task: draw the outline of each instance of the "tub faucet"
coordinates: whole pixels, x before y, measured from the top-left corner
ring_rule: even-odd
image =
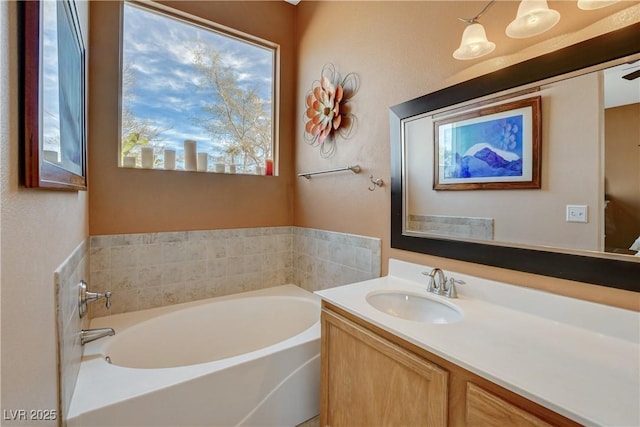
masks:
[[[80,335],[81,345],[84,345],[95,340],[108,336],[112,336],[116,334],[113,328],[96,328],[94,329],[81,329]]]

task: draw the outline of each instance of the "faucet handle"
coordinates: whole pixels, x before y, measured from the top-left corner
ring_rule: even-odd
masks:
[[[112,293],[108,291],[104,293],[92,292],[87,289],[87,283],[83,280],[81,280],[79,286],[78,305],[80,318],[84,317],[87,312],[87,307],[88,303],[100,300],[101,298],[105,298],[106,302],[105,305],[108,310],[111,306],[111,299]]]
[[[448,285],[445,290],[444,295],[445,297],[450,298],[457,298],[457,291],[455,285],[455,279],[453,278],[449,278],[448,283]]]
[[[106,301],[105,305],[107,310],[111,308],[111,299],[112,293],[109,291],[108,291],[104,293],[104,297],[106,300]]]
[[[457,292],[455,285],[456,284],[464,284],[467,282],[450,277],[448,280],[448,285],[444,291],[444,296],[450,298],[456,298],[458,297]]]
[[[427,292],[431,292],[433,293],[437,292],[438,288],[434,276],[429,272],[425,271],[421,273],[422,275],[427,276],[428,279]]]

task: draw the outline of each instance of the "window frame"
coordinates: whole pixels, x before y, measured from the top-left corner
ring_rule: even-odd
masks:
[[[152,1],[124,0],[120,5],[119,56],[118,103],[118,144],[117,167],[123,168],[121,152],[122,146],[122,132],[123,92],[124,38],[124,12],[125,4],[153,13],[191,25],[198,27],[206,31],[211,31],[230,38],[271,51],[273,60],[271,94],[272,107],[271,116],[272,120],[271,133],[271,157],[273,172],[273,176],[277,176],[279,168],[280,100],[280,94],[281,48],[279,44],[216,22],[206,18],[199,16]],[[171,171],[190,172],[182,169],[176,169]],[[153,168],[148,170],[166,170],[161,168]],[[217,173],[208,169],[207,173]],[[238,174],[242,176],[251,174]]]

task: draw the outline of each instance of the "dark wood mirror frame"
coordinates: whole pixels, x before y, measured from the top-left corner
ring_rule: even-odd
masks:
[[[43,73],[46,65],[43,60],[44,14],[42,0],[18,1],[18,10],[20,26],[21,84],[22,155],[24,159],[24,185],[29,188],[64,190],[74,191],[87,189],[86,168],[86,141],[85,58],[85,46],[74,0],[64,0],[56,4],[58,11],[57,30],[59,59],[57,66],[61,78],[56,78],[60,94],[58,98],[60,137],[60,157],[58,161],[51,161],[45,158],[44,141],[45,134]],[[67,160],[74,168],[68,167]]]
[[[416,237],[403,234],[403,192],[401,127],[403,120],[417,115],[451,106],[478,98],[563,75],[635,54],[640,51],[640,24],[634,24],[623,28],[452,86],[391,107],[390,115],[391,171],[391,247],[431,255],[536,274],[640,292],[640,263],[633,260],[626,261],[616,257],[589,256],[588,252],[581,254],[549,251],[542,247],[538,248],[514,247],[434,237]]]

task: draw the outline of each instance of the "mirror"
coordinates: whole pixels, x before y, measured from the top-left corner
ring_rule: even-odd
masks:
[[[24,70],[21,87],[23,101],[22,108],[24,168],[24,183],[26,187],[33,188],[78,191],[87,189],[86,174],[86,135],[85,122],[86,118],[85,81],[85,47],[74,0],[60,1],[32,1],[19,3],[22,27],[22,59]]]
[[[632,248],[639,223],[634,219],[624,224],[617,219],[629,209],[616,195],[638,189],[637,163],[640,153],[635,154],[635,167],[629,180],[620,176],[620,163],[603,171],[602,158],[626,157],[603,147],[602,140],[617,138],[604,132],[616,126],[603,126],[610,118],[601,110],[606,72],[598,71],[616,64],[627,70],[629,61],[640,59],[638,44],[640,24],[630,26],[441,90],[392,107],[390,112],[392,163],[392,247],[483,264],[631,290],[640,291],[640,259]],[[516,167],[540,170],[540,184],[518,187],[512,178],[503,179],[504,171]],[[534,99],[541,100],[540,123],[531,122],[531,113],[518,108]],[[485,172],[474,163],[481,157],[491,165],[498,159],[503,172]],[[541,126],[542,152],[526,140],[535,139],[537,126]],[[463,130],[484,129],[482,142],[465,135]],[[451,122],[455,125],[455,148],[451,144]],[[640,87],[640,80],[635,80],[635,88]],[[636,136],[633,147],[639,150]],[[491,127],[500,124],[498,131]]]

